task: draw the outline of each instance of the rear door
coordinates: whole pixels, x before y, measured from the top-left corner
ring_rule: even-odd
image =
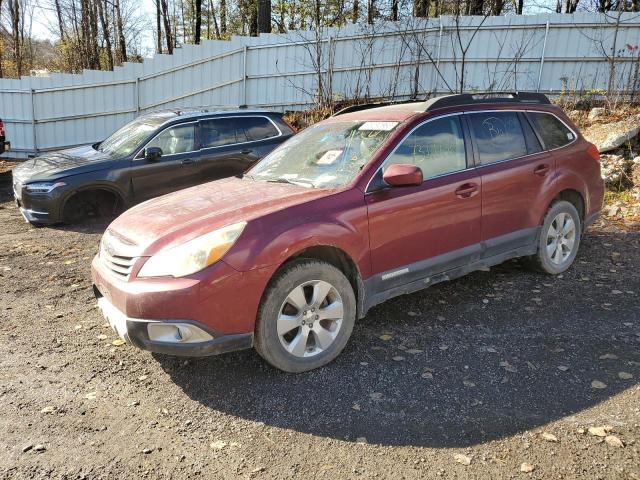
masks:
[[[428,120],[409,133],[387,159],[370,184],[366,198],[369,222],[371,258],[374,275],[374,290],[380,292],[428,277],[433,274],[442,272],[468,263],[480,256],[481,214],[481,184],[480,179],[465,148],[465,134],[460,114]],[[389,188],[381,179],[383,170],[392,163],[417,165],[423,172],[424,182],[419,186]]]
[[[484,111],[465,114],[469,124],[474,147],[474,157],[482,183],[482,240],[485,244],[484,257],[489,257],[517,249],[535,246],[540,218],[540,210],[536,207],[545,190],[549,189],[554,177],[555,163],[553,158],[549,153],[545,152],[524,114],[514,111]]]
[[[200,121],[201,159],[198,166],[198,173],[201,183],[239,174],[243,172],[268,153],[280,143],[281,131],[265,116],[236,116],[230,117],[209,119]]]
[[[161,195],[190,186],[195,185],[197,177],[196,165],[199,157],[199,150],[196,141],[196,132],[197,122],[190,122],[176,125],[165,128],[146,144],[145,148],[158,147],[163,151],[159,159],[151,161],[144,158],[144,147],[132,162],[131,179],[135,201],[140,202]]]

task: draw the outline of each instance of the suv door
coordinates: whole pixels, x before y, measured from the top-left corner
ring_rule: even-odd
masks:
[[[191,122],[171,126],[164,129],[148,142],[132,162],[131,177],[134,198],[136,202],[142,201],[196,184],[197,179],[195,166],[199,156],[196,140],[196,122]],[[161,158],[152,161],[144,159],[144,149],[151,147],[159,147],[162,151]]]
[[[528,249],[535,246],[540,218],[539,204],[545,190],[549,189],[554,177],[555,164],[552,156],[543,150],[539,140],[524,115],[515,111],[488,111],[466,114],[469,124],[474,147],[474,156],[477,168],[482,180],[482,240],[485,245],[484,257],[490,257],[518,249]]]
[[[280,131],[266,117],[256,116],[254,117],[232,117],[208,119],[200,121],[201,153],[201,160],[198,166],[200,182],[205,182],[235,175],[243,172],[274,148],[279,142]]]
[[[465,129],[461,115],[456,114],[429,120],[421,124],[406,136],[385,161],[372,180],[366,195],[369,223],[371,259],[374,276],[373,290],[379,292],[429,277],[434,274],[464,265],[480,257],[481,216],[481,184],[479,176],[472,166],[471,153],[467,154]],[[424,181],[420,186],[391,188],[382,181],[382,172],[389,164],[414,164],[422,169]]]

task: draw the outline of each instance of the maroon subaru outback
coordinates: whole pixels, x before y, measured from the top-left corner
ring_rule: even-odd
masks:
[[[222,180],[179,191],[136,206],[117,218],[105,233],[92,267],[95,292],[104,315],[122,338],[140,348],[173,355],[210,355],[254,346],[269,363],[288,372],[301,372],[321,366],[335,358],[345,347],[356,320],[379,302],[518,257],[526,257],[532,266],[549,274],[560,274],[574,262],[584,229],[596,218],[603,204],[603,187],[597,148],[583,138],[574,124],[543,95],[518,93],[492,97],[464,94],[435,98],[425,102],[349,108],[307,129],[281,145],[240,178]]]

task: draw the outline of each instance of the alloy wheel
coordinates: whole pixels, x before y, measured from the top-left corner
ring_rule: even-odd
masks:
[[[343,321],[344,311],[342,299],[336,288],[328,282],[320,280],[312,280],[299,285],[288,294],[279,311],[277,322],[278,336],[283,347],[291,354],[297,357],[312,357],[325,351],[333,344],[339,332]]]
[[[559,213],[554,219],[549,227],[547,234],[546,251],[549,258],[554,264],[559,265],[566,261],[572,253],[575,245],[576,235],[576,225],[572,217],[567,213]]]

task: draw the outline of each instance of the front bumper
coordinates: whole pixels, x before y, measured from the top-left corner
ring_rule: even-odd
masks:
[[[58,213],[58,209],[60,198],[60,193],[56,192],[51,194],[30,194],[26,192],[21,184],[14,181],[13,186],[13,190],[15,202],[26,222],[38,224],[54,224],[59,222]]]
[[[251,348],[253,340],[253,333],[217,336],[205,326],[194,321],[188,320],[150,320],[130,318],[120,311],[94,287],[98,305],[105,318],[119,337],[136,347],[158,353],[179,356],[193,356],[198,357],[215,355],[237,350]]]

